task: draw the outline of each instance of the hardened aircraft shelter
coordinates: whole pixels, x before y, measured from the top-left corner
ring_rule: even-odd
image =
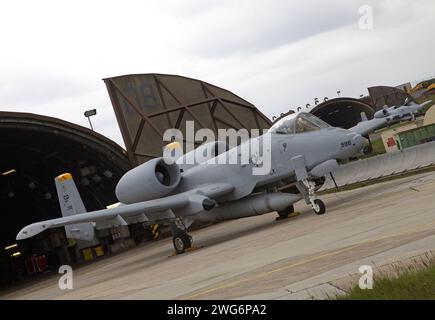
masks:
[[[203,81],[175,75],[153,74],[136,74],[115,77],[104,79],[109,93],[128,154],[131,164],[136,165],[162,155],[162,149],[167,142],[163,141],[163,135],[166,129],[175,128],[181,130],[185,138],[185,121],[194,121],[195,131],[202,128],[212,129],[217,138],[217,130],[232,128],[238,130],[242,128],[249,129],[268,129],[272,122],[252,104],[229,91]]]

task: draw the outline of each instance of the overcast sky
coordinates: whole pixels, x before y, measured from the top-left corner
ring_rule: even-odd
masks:
[[[269,117],[312,102],[314,97],[334,97],[339,89],[343,95],[356,97],[367,93],[366,88],[373,85],[396,85],[409,81],[418,81],[435,75],[435,44],[433,40],[435,1],[431,0],[336,0],[320,1],[248,0],[242,1],[230,0],[90,1],[2,1],[0,11],[0,110],[29,112],[56,117],[88,127],[83,111],[95,107],[99,114],[92,119],[96,130],[123,145],[122,140],[107,92],[102,78],[132,73],[163,73],[178,74],[203,80],[230,90],[257,106]],[[373,9],[373,30],[363,30],[358,27],[360,6],[369,4]]]

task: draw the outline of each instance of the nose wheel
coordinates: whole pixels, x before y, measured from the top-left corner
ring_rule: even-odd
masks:
[[[323,201],[319,199],[314,199],[312,204],[312,208],[315,214],[320,215],[324,214],[326,211],[326,207]]]
[[[315,214],[320,215],[326,213],[326,207],[323,201],[319,199],[316,198],[315,191],[315,183],[307,179],[303,179],[305,180],[297,181],[296,186],[303,196],[305,200],[306,204],[311,205],[312,208]]]

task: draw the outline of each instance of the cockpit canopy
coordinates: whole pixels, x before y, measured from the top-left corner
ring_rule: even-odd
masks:
[[[279,134],[294,134],[320,130],[321,129],[330,127],[330,125],[313,115],[305,112],[300,112],[302,113],[292,114],[287,116],[280,120],[272,126],[269,130],[269,132]]]

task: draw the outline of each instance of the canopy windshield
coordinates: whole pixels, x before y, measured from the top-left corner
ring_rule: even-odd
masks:
[[[297,114],[291,114],[280,120],[270,128],[269,132],[279,134],[294,134],[320,130],[321,129],[330,127],[327,123],[309,113],[302,112]]]

